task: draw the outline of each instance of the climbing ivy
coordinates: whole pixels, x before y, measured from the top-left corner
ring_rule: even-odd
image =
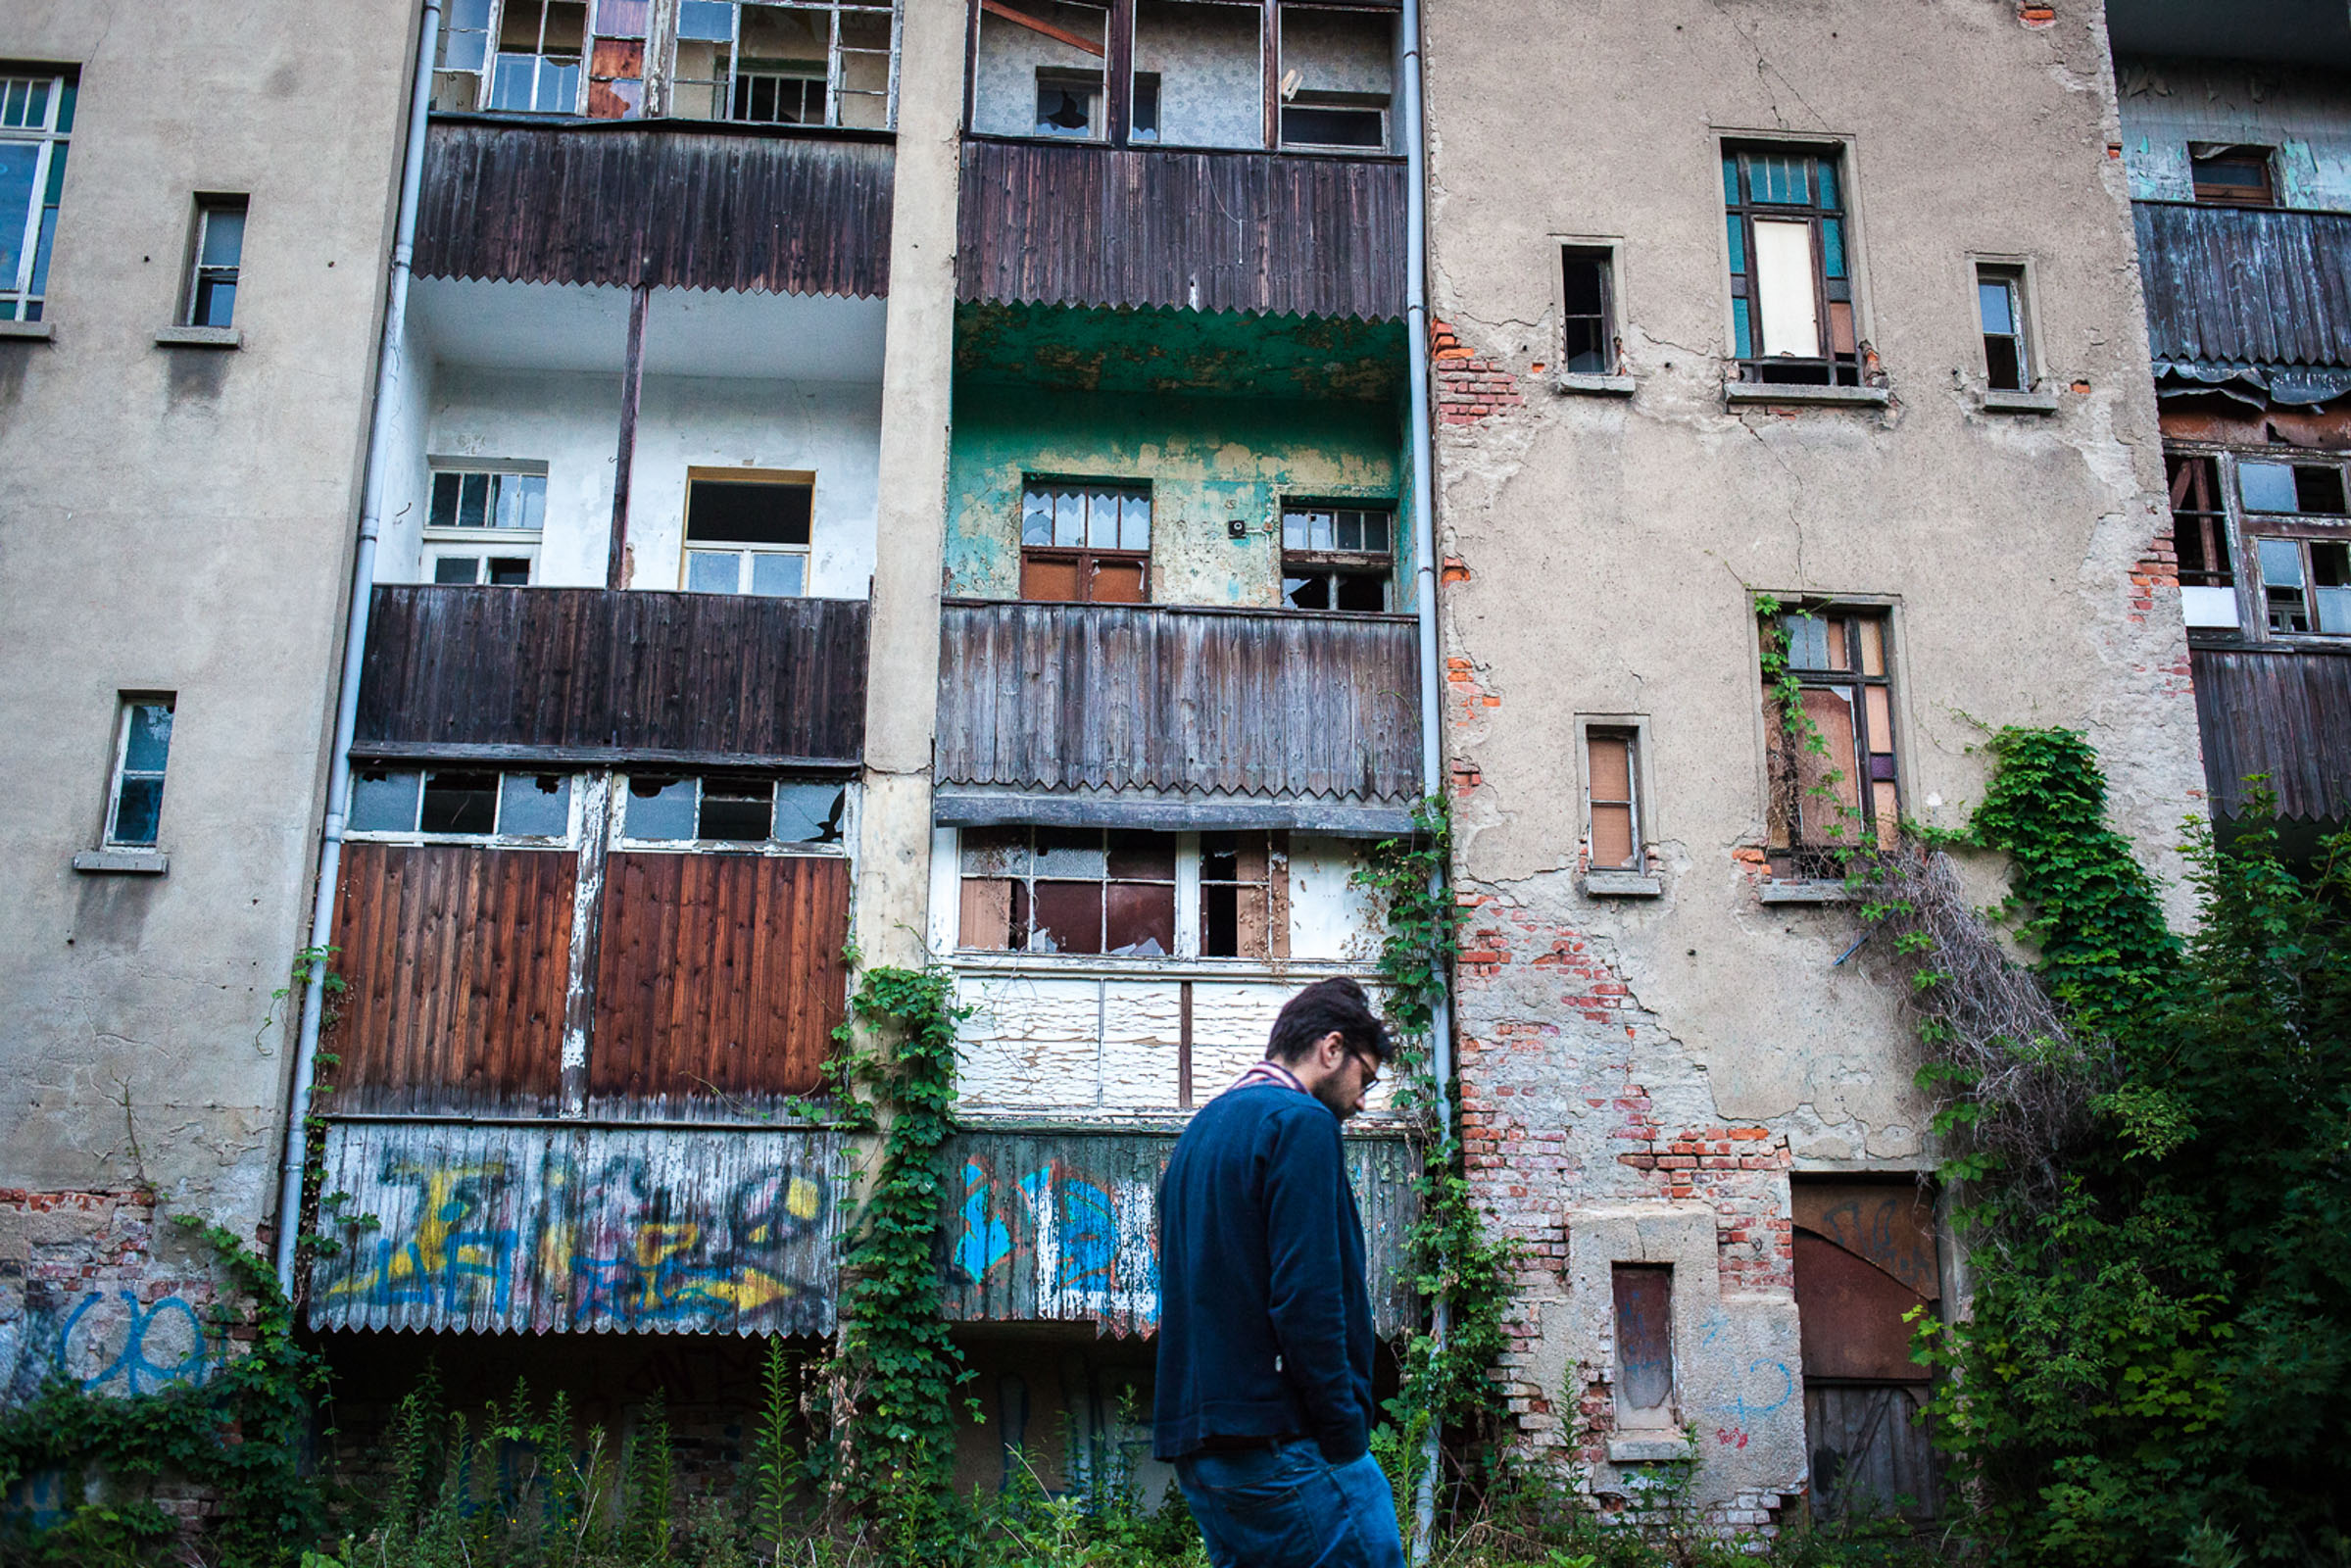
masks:
[[[954,1128],[956,1025],[969,1011],[955,1004],[955,975],[943,967],[914,968],[867,967],[836,1038],[843,1043],[836,1082],[867,1096],[884,1123],[881,1164],[844,1273],[833,1385],[836,1390],[833,1493],[839,1506],[868,1510],[911,1560],[946,1561],[954,1547],[952,1483],[955,1391],[968,1375],[944,1320],[936,1250],[945,1198],[944,1147]]]

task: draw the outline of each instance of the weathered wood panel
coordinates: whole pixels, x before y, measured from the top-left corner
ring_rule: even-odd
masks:
[[[352,843],[344,851],[334,938],[337,969],[347,983],[326,1047],[341,1058],[332,1073],[337,1110],[552,1109],[558,1084],[576,862],[571,852]]]
[[[1122,307],[1161,307],[1382,319],[1402,317],[1405,300],[1405,171],[1402,159],[1323,157],[1263,153],[1103,148],[967,138],[963,147],[958,230],[958,298],[969,301]]]
[[[695,1100],[797,1096],[814,1090],[845,1005],[844,947],[848,937],[849,866],[842,857],[621,853],[608,859],[595,1033],[589,1067],[590,1098],[622,1097],[638,1115]]]
[[[894,149],[888,136],[854,132],[685,130],[664,125],[566,123],[559,126],[436,120],[429,129],[416,266],[420,276],[877,296],[887,293]]]
[[[316,1265],[307,1307],[313,1328],[509,1333],[563,1331],[823,1335],[834,1329],[841,1244],[852,1185],[841,1134],[811,1129],[679,1130],[412,1122],[331,1122],[325,1131],[324,1187],[352,1194],[350,1212],[375,1215],[380,1227],[349,1236],[347,1251]]]
[[[2351,215],[2139,202],[2133,211],[2153,359],[2229,366],[2351,367]]]
[[[870,610],[865,601],[597,589],[377,585],[373,594],[356,734],[361,754],[402,747],[522,746],[578,751],[662,752],[855,763],[861,756]]]
[[[936,767],[940,783],[1039,791],[1111,790],[1406,804],[1419,794],[1416,627],[1410,617],[1148,607],[951,601],[944,604]]]
[[[2192,648],[2191,664],[2208,789],[2220,811],[2229,816],[2243,813],[2247,775],[2266,774],[2283,816],[2314,820],[2351,819],[2351,652],[2267,648]]]
[[[1883,1386],[1816,1384],[1808,1379],[1804,1394],[1807,1437],[1812,1479],[1811,1506],[1815,1519],[1826,1521],[1898,1514],[1918,1523],[1939,1516],[1941,1498],[1940,1461],[1932,1446],[1932,1426],[1920,1419],[1930,1391],[1925,1384]]]
[[[1174,1133],[971,1133],[960,1134],[948,1145],[942,1268],[945,1314],[959,1321],[1092,1321],[1100,1331],[1120,1335],[1154,1332],[1159,1308],[1156,1199],[1160,1179],[1176,1139]],[[1417,1321],[1406,1257],[1406,1235],[1417,1213],[1410,1149],[1399,1139],[1350,1138],[1346,1145],[1348,1170],[1364,1224],[1369,1286],[1376,1331],[1384,1338],[1410,1331]]]

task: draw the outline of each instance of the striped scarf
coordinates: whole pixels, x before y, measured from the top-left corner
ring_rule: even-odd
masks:
[[[1274,1060],[1259,1060],[1230,1085],[1226,1093],[1260,1084],[1270,1084],[1300,1093],[1308,1092],[1298,1078],[1286,1067]]]

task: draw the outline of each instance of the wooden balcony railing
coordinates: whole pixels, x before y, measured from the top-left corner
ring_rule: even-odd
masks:
[[[2241,815],[2247,794],[2246,775],[2266,775],[2283,817],[2339,821],[2351,817],[2351,649],[2192,648],[2190,656],[2207,784],[2219,815]]]
[[[2351,368],[2351,214],[2140,202],[2133,205],[2152,353],[2159,366],[2313,370]]]

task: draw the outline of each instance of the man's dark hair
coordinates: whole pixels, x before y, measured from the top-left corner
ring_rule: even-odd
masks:
[[[1365,1053],[1385,1064],[1393,1054],[1393,1044],[1361,985],[1349,978],[1330,978],[1306,987],[1287,1003],[1275,1020],[1266,1052],[1266,1058],[1286,1062],[1298,1061],[1322,1037],[1337,1031],[1348,1049]]]

